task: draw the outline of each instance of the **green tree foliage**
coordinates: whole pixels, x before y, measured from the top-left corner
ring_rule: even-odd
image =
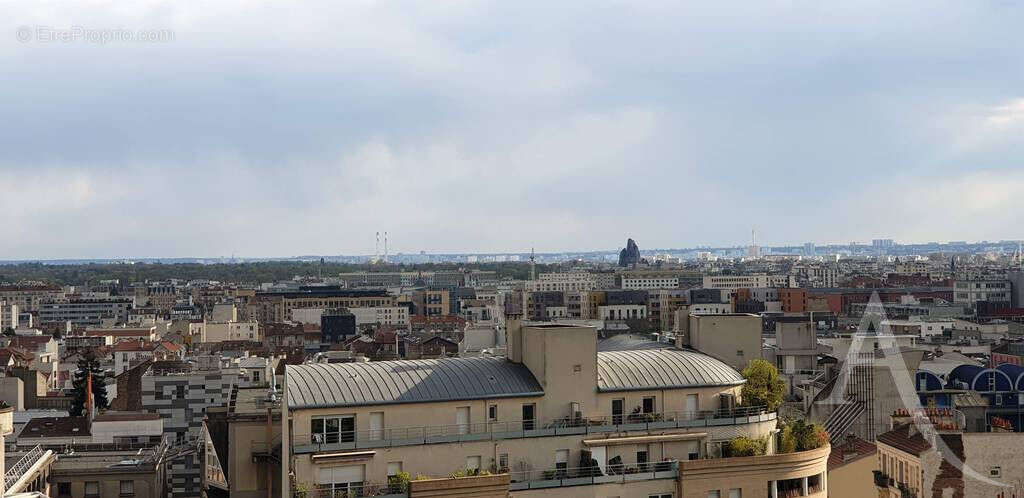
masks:
[[[82,355],[78,363],[78,368],[73,377],[73,399],[70,414],[74,416],[85,416],[86,392],[90,372],[92,375],[92,392],[95,405],[97,409],[106,409],[108,405],[106,386],[104,382],[105,375],[101,368],[99,360],[92,349],[88,349]]]
[[[746,406],[766,406],[769,411],[774,411],[782,403],[785,390],[785,383],[780,377],[777,368],[770,362],[760,359],[755,359],[741,372],[746,381],[741,390],[742,403]]]
[[[756,456],[765,455],[767,450],[767,439],[757,439],[741,436],[732,439],[723,447],[724,457],[733,457]]]
[[[808,423],[803,420],[797,420],[785,425],[782,430],[779,453],[788,453],[811,450],[821,447],[828,443],[828,434],[821,425],[813,423]]]

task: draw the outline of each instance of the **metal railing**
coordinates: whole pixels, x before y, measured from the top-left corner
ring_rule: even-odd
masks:
[[[10,490],[15,483],[44,455],[45,451],[41,446],[36,446],[26,454],[5,473],[4,478],[5,490]]]
[[[638,431],[680,428],[695,428],[752,423],[772,419],[776,416],[775,412],[768,412],[764,406],[705,411],[646,413],[640,412],[594,417],[565,417],[549,421],[533,420],[497,421],[431,426],[392,427],[373,430],[342,431],[319,434],[300,433],[293,435],[291,443],[293,452],[298,453],[469,441],[582,434],[599,434],[613,432]],[[254,442],[254,451],[258,445]]]
[[[364,482],[362,483],[351,483],[347,485],[317,485],[305,490],[296,490],[294,493],[294,498],[350,498],[396,496],[407,496],[407,489],[403,486],[399,484],[381,484]]]
[[[603,466],[595,465],[584,467],[562,467],[539,470],[522,470],[509,472],[510,480],[509,490],[601,484],[608,483],[620,483],[643,480],[664,479],[675,479],[678,474],[678,460],[664,460],[655,462],[636,462],[630,463],[610,462]]]

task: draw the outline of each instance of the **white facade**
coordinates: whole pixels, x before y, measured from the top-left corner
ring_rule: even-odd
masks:
[[[734,290],[740,288],[790,287],[788,288],[797,287],[796,276],[786,275],[721,275],[719,276],[707,276],[703,277],[703,288],[708,289],[721,289]]]
[[[542,291],[571,291],[592,290],[596,288],[594,275],[588,272],[565,272],[561,273],[543,273],[539,274],[537,280],[530,280],[525,282],[526,290],[531,292]]]
[[[674,289],[679,287],[679,281],[678,277],[664,277],[660,276],[654,277],[630,277],[622,276],[621,289],[636,290],[665,289]]]
[[[394,307],[360,307],[348,308],[355,316],[357,325],[368,324],[393,325],[396,326],[409,326],[408,308],[404,307],[396,306]]]

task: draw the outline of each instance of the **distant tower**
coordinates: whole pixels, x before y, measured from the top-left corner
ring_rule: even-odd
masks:
[[[373,257],[374,262],[375,262],[379,261],[380,251],[380,231],[376,232],[375,248],[374,259]]]
[[[384,253],[383,262],[386,263],[388,262],[388,234],[385,230],[384,235]]]
[[[535,253],[533,248],[531,248],[530,265],[530,272],[531,280],[536,280],[535,263]]]

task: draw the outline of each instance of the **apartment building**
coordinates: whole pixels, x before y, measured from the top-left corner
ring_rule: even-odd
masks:
[[[257,292],[247,305],[247,318],[262,323],[273,323],[293,321],[292,310],[299,308],[320,308],[325,309],[375,307],[396,307],[396,297],[383,290],[365,290],[343,289],[336,287],[302,287],[298,290],[289,291]]]
[[[39,318],[41,323],[69,323],[82,326],[96,326],[108,323],[113,324],[126,322],[129,311],[134,307],[134,300],[129,297],[72,297],[65,299],[41,301],[38,305]]]
[[[203,321],[189,324],[189,335],[197,342],[250,341],[262,342],[261,329],[256,321],[236,322]]]
[[[40,306],[43,302],[60,300],[64,297],[64,293],[61,287],[48,285],[12,285],[8,286],[0,286],[0,302],[17,306],[21,312],[36,312],[40,310]]]
[[[508,358],[490,357],[298,365],[286,366],[282,416],[290,430],[282,432],[281,486],[287,497],[295,485],[314,493],[351,493],[357,496],[386,493],[399,472],[438,477],[457,471],[472,473],[483,470],[508,474],[507,490],[472,496],[557,497],[588,496],[700,497],[717,496],[781,496],[802,486],[804,496],[823,497],[828,493],[825,475],[828,447],[792,454],[778,454],[770,437],[776,429],[776,414],[759,408],[737,408],[743,377],[727,365],[703,353],[666,346],[633,350],[600,351],[594,327],[551,324],[526,326],[514,315],[508,321]],[[765,456],[733,458],[723,457],[723,444],[738,435],[768,440]]]
[[[598,287],[594,275],[589,272],[559,272],[557,273],[542,273],[538,275],[536,280],[529,280],[525,282],[525,290],[530,292],[541,291],[561,291],[563,292],[592,290]]]
[[[637,290],[660,289],[675,289],[679,287],[679,281],[678,277],[659,276],[623,276],[621,279],[621,289]]]
[[[703,288],[708,289],[715,289],[734,290],[738,288],[796,287],[797,285],[795,276],[787,275],[765,275],[725,275],[703,276]]]
[[[168,439],[177,443],[182,443],[198,438],[201,434],[205,410],[212,407],[227,406],[232,387],[237,384],[237,374],[218,370],[201,370],[186,363],[174,362],[157,362],[141,377],[141,395],[142,405],[147,411],[160,414],[164,422],[164,433]],[[170,461],[168,465],[171,494],[174,498],[199,496],[203,467],[200,455],[188,454]]]
[[[1012,284],[1010,280],[1001,278],[979,278],[966,280],[955,280],[954,285],[954,293],[953,300],[955,304],[973,307],[980,301],[987,301],[997,303],[1005,303],[1009,305],[1012,301]]]

